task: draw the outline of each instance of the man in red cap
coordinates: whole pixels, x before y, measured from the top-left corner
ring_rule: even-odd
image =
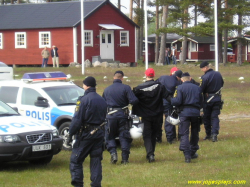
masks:
[[[132,113],[142,117],[142,121],[144,124],[143,136],[144,144],[146,149],[147,155],[146,157],[150,163],[155,161],[154,155],[156,142],[156,134],[161,124],[162,115],[163,107],[163,98],[167,98],[168,97],[168,93],[165,87],[158,82],[155,82],[154,79],[155,74],[154,69],[150,68],[148,68],[145,72],[146,78],[146,82],[139,85],[133,89],[135,96],[139,99],[139,103],[133,106]]]
[[[179,70],[177,67],[172,67],[174,68],[171,68],[170,72],[170,76],[174,74],[175,72]]]

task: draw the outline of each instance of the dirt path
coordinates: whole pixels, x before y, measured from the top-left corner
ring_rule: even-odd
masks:
[[[240,119],[244,119],[242,118],[246,119],[250,119],[250,115],[243,114],[239,114],[235,113],[237,114],[233,114],[221,115],[219,116],[220,120],[231,121],[237,120]]]

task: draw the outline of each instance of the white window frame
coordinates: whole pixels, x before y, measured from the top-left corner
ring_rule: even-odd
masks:
[[[250,41],[248,41],[248,52],[250,52]]]
[[[84,38],[86,33],[90,33],[90,34],[89,38],[90,36],[89,40],[90,38],[90,43],[86,43],[87,39],[86,41],[86,37],[84,41],[84,46],[88,46],[93,47],[93,30],[84,30]]]
[[[129,46],[129,31],[120,31],[120,42],[120,46]],[[122,40],[121,36],[122,38],[122,33],[126,33],[127,35],[127,43],[126,44],[122,44],[122,42],[121,44]]]
[[[198,45],[197,47],[197,43],[193,42],[191,42],[191,51],[195,52],[196,50],[197,52]]]
[[[46,47],[51,48],[51,32],[49,31],[40,31],[39,34],[39,48],[43,48]],[[42,42],[42,35],[44,34],[48,34],[48,44],[46,45],[42,44],[43,40]]]
[[[210,51],[215,51],[215,45],[214,44],[210,44]]]
[[[15,48],[27,48],[27,37],[26,32],[15,32]],[[23,34],[24,36],[24,38],[23,45],[18,44],[17,38],[18,40],[18,35],[20,35]]]
[[[0,49],[3,49],[3,35],[4,34],[0,33]]]

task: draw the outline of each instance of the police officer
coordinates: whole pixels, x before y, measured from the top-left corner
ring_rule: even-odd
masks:
[[[101,96],[96,93],[96,81],[94,77],[88,76],[83,82],[83,87],[85,91],[84,95],[78,99],[75,111],[75,113],[69,128],[69,136],[67,144],[68,144],[73,135],[77,138],[74,144],[70,160],[70,169],[72,181],[71,182],[72,185],[78,187],[83,187],[83,170],[82,166],[83,162],[88,155],[90,155],[90,158],[91,186],[100,187],[102,178],[102,167],[101,163],[103,150],[104,130],[100,126],[105,120],[107,109],[107,105],[105,101]],[[94,130],[98,130],[93,134],[89,133]]]
[[[118,161],[115,138],[119,137],[122,153],[122,159],[121,164],[127,164],[129,159],[130,149],[132,140],[129,131],[130,128],[128,119],[129,113],[128,108],[122,109],[130,104],[135,105],[138,101],[138,100],[133,93],[130,86],[121,83],[125,74],[121,71],[116,71],[114,75],[114,79],[113,84],[108,87],[104,90],[103,97],[107,103],[108,107],[108,113],[114,111],[118,111],[112,114],[107,114],[107,120],[108,124],[106,126],[105,136],[106,140],[106,146],[111,155],[111,163],[114,164]]]
[[[199,142],[200,119],[200,110],[202,102],[202,97],[199,86],[196,85],[190,82],[191,78],[188,72],[182,74],[182,78],[181,79],[183,83],[182,84],[178,86],[173,98],[171,100],[171,104],[174,106],[178,107],[180,111],[179,115],[180,121],[179,132],[181,137],[179,150],[180,149],[184,154],[185,158],[185,162],[189,163],[191,162],[191,158],[197,158],[198,156],[199,155],[195,152],[199,149],[198,140]],[[189,128],[191,124],[191,131],[190,142],[189,139]]]
[[[173,95],[177,86],[181,84],[180,79],[181,79],[182,71],[177,69],[175,66],[173,71],[173,67],[171,70],[171,74],[173,74],[169,76],[167,75],[161,76],[160,78],[155,81],[158,82],[165,86],[165,87],[170,95]],[[165,120],[165,131],[167,140],[169,144],[172,144],[173,142],[176,138],[176,127],[172,125],[168,122]],[[173,109],[173,107],[170,102],[169,102],[165,99],[163,99],[163,103],[164,109],[165,119],[171,114]],[[162,133],[161,126],[157,134],[157,141],[161,141]],[[174,71],[175,69],[177,71]]]
[[[138,104],[133,106],[133,110],[132,113],[142,117],[142,121],[144,124],[143,137],[144,143],[146,150],[146,154],[147,152],[146,159],[147,157],[149,163],[156,161],[154,155],[156,143],[156,135],[161,125],[163,106],[163,98],[167,98],[168,97],[168,93],[165,87],[158,82],[154,81],[154,79],[153,79],[155,75],[154,69],[150,68],[148,68],[145,72],[146,78],[146,82],[137,86],[133,90],[135,94],[139,100]]]
[[[204,116],[203,121],[204,119],[204,125],[206,133],[206,138],[205,136],[204,140],[208,140],[212,139],[213,143],[217,141],[217,136],[219,133],[219,117],[221,106],[221,96],[220,91],[224,84],[223,78],[219,72],[213,71],[214,70],[209,68],[209,63],[205,61],[200,64],[201,71],[205,72],[204,73],[204,74],[201,78],[200,88],[204,98],[203,108]],[[207,101],[211,98],[209,102]]]

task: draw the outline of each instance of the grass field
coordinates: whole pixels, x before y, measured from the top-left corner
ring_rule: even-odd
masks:
[[[200,142],[199,158],[194,160],[189,164],[185,164],[183,154],[179,150],[179,141],[169,146],[164,133],[162,144],[157,144],[155,153],[156,163],[148,163],[146,159],[146,154],[142,139],[133,141],[130,158],[130,163],[124,166],[120,164],[121,158],[121,150],[118,149],[119,158],[117,165],[110,165],[110,156],[108,152],[104,150],[103,159],[103,174],[102,187],[163,187],[167,186],[171,187],[194,186],[250,186],[250,131],[249,124],[250,116],[249,112],[250,106],[250,65],[246,65],[239,67],[230,63],[227,67],[219,66],[219,70],[223,75],[225,83],[222,93],[225,104],[220,117],[221,124],[220,134],[218,137],[219,141],[215,143],[202,140],[205,135],[203,124],[201,127],[200,138]],[[46,166],[37,166],[31,165],[26,162],[5,163],[0,165],[0,187],[65,187],[70,186],[70,181],[69,164],[70,152],[64,151],[55,156],[50,164]],[[112,84],[113,74],[117,69],[111,68],[86,68],[86,75],[81,75],[81,69],[73,68],[59,68],[58,70],[72,75],[72,79],[77,84],[82,86],[82,80],[87,76],[94,76],[97,80],[97,91],[100,95],[108,85]],[[133,68],[120,68],[128,78],[123,81],[132,87],[142,83],[145,69],[144,67],[137,67]],[[28,67],[14,68],[15,78],[20,79],[24,72],[54,71],[56,69],[50,68],[45,69]],[[184,72],[188,71],[195,80],[198,81],[202,73],[197,65],[193,64],[179,66]],[[84,162],[84,177],[85,186],[90,186],[89,157]],[[171,66],[164,66],[162,67],[151,65],[156,71],[156,77],[170,73]],[[238,78],[242,76],[245,78],[243,84]],[[102,78],[107,75],[106,81]],[[213,182],[217,182],[217,184],[209,184]]]

